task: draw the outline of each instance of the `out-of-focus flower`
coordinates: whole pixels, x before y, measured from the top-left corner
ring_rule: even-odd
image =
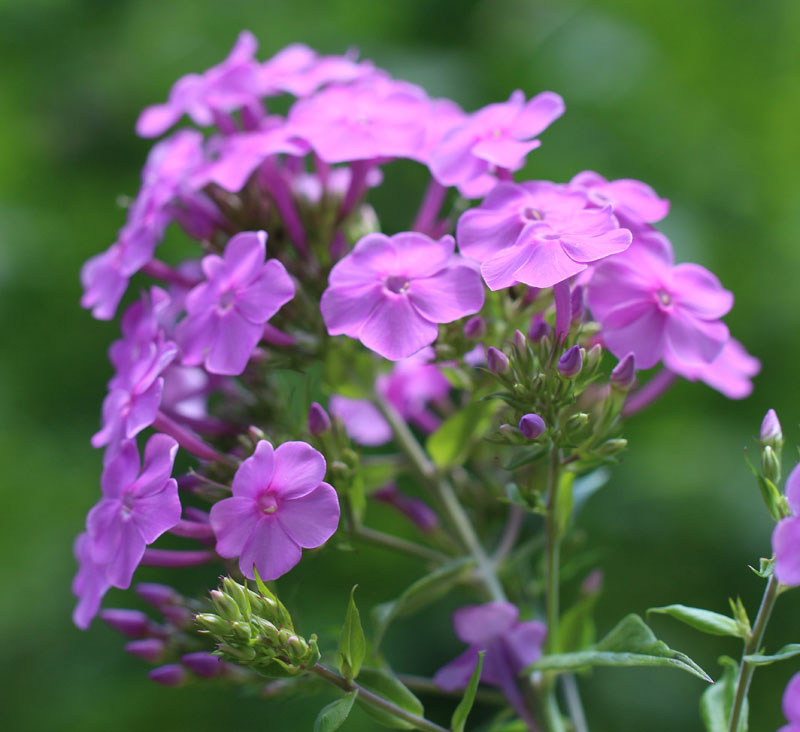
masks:
[[[659,222],[667,215],[670,205],[669,200],[659,197],[655,191],[645,183],[632,179],[621,179],[609,181],[594,171],[583,171],[572,178],[570,186],[586,192],[592,205],[601,208],[610,204],[613,208],[614,214],[619,217],[622,225]]]
[[[772,547],[775,554],[775,574],[782,584],[793,586],[800,586],[800,463],[792,471],[786,480],[785,489],[785,494],[788,505],[793,515],[780,520],[773,531],[772,538]],[[797,721],[800,722],[800,716]]]

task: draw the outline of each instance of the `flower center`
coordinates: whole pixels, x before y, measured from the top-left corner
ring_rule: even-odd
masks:
[[[531,221],[539,221],[545,219],[544,215],[542,211],[531,206],[526,206],[523,210],[522,214],[524,219]]]
[[[261,497],[258,502],[260,510],[267,515],[275,514],[278,508],[276,498],[270,492],[265,492]]]
[[[662,288],[656,291],[656,295],[658,302],[662,308],[670,308],[673,304],[673,298],[671,293]]]
[[[393,293],[402,294],[407,290],[410,285],[410,282],[407,277],[403,276],[392,275],[387,277],[384,283],[386,288]]]
[[[132,514],[135,503],[135,497],[130,493],[125,493],[121,502],[121,514],[123,521],[128,521]]]
[[[236,297],[236,293],[233,289],[229,289],[222,292],[219,297],[218,304],[218,310],[224,313],[230,311],[234,305]]]

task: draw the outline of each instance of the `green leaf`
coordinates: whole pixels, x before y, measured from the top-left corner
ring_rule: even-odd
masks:
[[[475,559],[464,557],[448,562],[410,585],[396,600],[376,606],[373,611],[376,627],[374,646],[377,649],[389,625],[395,618],[412,613],[444,596],[454,586],[462,581],[472,570],[475,564]]]
[[[424,708],[419,699],[392,674],[385,670],[364,667],[361,671],[358,683],[366,689],[395,704],[406,711],[418,716],[424,716]],[[357,699],[364,710],[384,725],[394,728],[403,729],[415,729],[411,724],[384,711],[365,704],[362,700]]]
[[[744,629],[731,617],[707,610],[687,606],[679,604],[665,606],[648,609],[647,613],[666,614],[696,629],[709,634],[722,636],[745,637]]]
[[[754,665],[767,665],[794,657],[800,655],[800,644],[789,644],[782,647],[777,653],[770,655],[753,654],[745,656],[745,661]]]
[[[343,676],[349,681],[357,677],[366,653],[366,641],[361,623],[360,616],[354,600],[354,592],[359,585],[355,585],[351,591],[344,624],[340,635],[338,655],[339,659],[339,668]]]
[[[685,654],[670,649],[664,642],[658,640],[652,631],[637,614],[629,614],[614,629],[591,649],[572,653],[545,655],[526,670],[553,670],[562,671],[579,669],[596,666],[670,666],[683,670],[708,682],[714,682],[705,672]]]
[[[287,609],[274,593],[267,587],[260,577],[257,569],[254,564],[253,569],[254,575],[257,587],[260,593],[266,598],[273,600],[276,604],[280,613],[283,623],[288,629],[293,630],[293,625],[291,617]]]
[[[349,715],[357,695],[357,691],[352,691],[324,707],[318,715],[314,723],[313,732],[334,732],[339,729]]]
[[[473,402],[444,421],[440,426],[428,439],[426,445],[427,450],[436,466],[440,468],[447,468],[463,463],[469,456],[474,442],[487,431],[491,423],[492,416],[498,405],[497,402]]]
[[[701,716],[707,732],[728,732],[729,723],[735,694],[735,688],[738,671],[738,664],[732,659],[723,655],[718,661],[724,668],[722,677],[702,694],[700,705]],[[745,700],[738,732],[747,732],[748,726],[748,714],[747,701]]]
[[[559,623],[558,634],[558,652],[570,652],[582,650],[591,645],[595,639],[595,627],[593,619],[593,613],[599,594],[595,593],[581,597],[571,608],[563,614]]]
[[[451,721],[451,728],[453,732],[464,732],[465,724],[474,702],[479,682],[482,669],[485,651],[480,651],[478,655],[478,662],[471,676],[463,697],[454,712]]]
[[[528,464],[544,456],[546,452],[546,446],[538,443],[528,446],[522,446],[515,448],[512,458],[503,467],[504,470],[511,471]]]

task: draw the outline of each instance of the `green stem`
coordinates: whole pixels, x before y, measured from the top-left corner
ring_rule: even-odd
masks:
[[[547,482],[546,505],[546,546],[545,557],[546,561],[545,574],[546,614],[547,631],[545,647],[547,653],[555,653],[557,649],[557,644],[559,617],[559,579],[560,541],[558,525],[559,518],[557,514],[558,504],[558,490],[560,466],[559,449],[553,444],[550,449]]]
[[[494,570],[494,565],[486,553],[468,517],[449,482],[438,474],[436,467],[419,444],[407,425],[394,408],[382,395],[376,394],[375,400],[377,406],[392,427],[396,440],[423,479],[435,490],[444,509],[464,546],[476,560],[478,573],[489,596],[495,601],[507,602],[507,598]]]
[[[778,595],[779,582],[773,573],[770,578],[764,592],[756,620],[751,632],[746,640],[737,678],[735,695],[728,728],[729,732],[739,732],[741,717],[744,705],[755,668],[755,666],[745,660],[746,656],[755,653],[760,649],[768,622]]]
[[[553,687],[546,694],[543,701],[543,713],[546,729],[550,732],[567,732],[564,724]]]
[[[576,679],[574,674],[566,673],[561,676],[562,686],[566,703],[571,721],[575,732],[589,732],[589,730],[584,711]]]
[[[433,679],[426,677],[408,674],[397,674],[397,678],[406,686],[410,689],[422,693],[433,694],[441,696],[462,698],[464,694],[462,690],[452,692],[443,690],[437,685]],[[501,692],[489,690],[484,687],[478,687],[476,694],[476,700],[492,704],[507,705],[507,699]]]
[[[353,681],[349,681],[335,672],[318,663],[310,670],[321,678],[346,692],[357,691],[359,701],[389,714],[423,732],[449,732],[445,728],[426,719],[409,712],[390,701],[370,691]]]
[[[449,561],[450,557],[442,553],[419,544],[363,526],[352,527],[351,534],[353,539],[391,550],[427,561],[442,564]]]

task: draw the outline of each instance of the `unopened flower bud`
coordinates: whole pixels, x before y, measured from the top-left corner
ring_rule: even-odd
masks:
[[[604,574],[602,570],[596,569],[589,574],[583,581],[581,585],[581,593],[586,596],[598,595],[602,589],[604,578]]]
[[[215,636],[224,636],[230,632],[230,623],[224,620],[218,615],[211,613],[200,613],[195,616],[195,621],[203,629]]]
[[[477,339],[483,336],[486,331],[486,323],[482,317],[477,315],[468,319],[464,325],[463,330],[464,336],[468,339]]]
[[[589,422],[589,415],[583,411],[570,416],[566,423],[566,430],[568,434],[573,434],[578,432],[584,428]]]
[[[135,592],[147,603],[159,609],[163,606],[181,601],[181,595],[173,588],[163,584],[153,583],[139,583],[134,588]]]
[[[308,417],[307,425],[309,433],[313,436],[319,436],[328,432],[331,427],[331,421],[330,417],[324,408],[316,402],[313,402],[310,407]]]
[[[501,434],[508,439],[513,441],[516,436],[516,432],[512,425],[506,423],[500,425],[498,429]]]
[[[542,417],[537,414],[530,413],[524,415],[519,422],[519,430],[526,439],[531,440],[536,440],[546,431],[546,425]]]
[[[566,378],[574,378],[580,373],[583,363],[583,357],[582,350],[577,344],[568,349],[559,359],[557,367],[560,374]]]
[[[537,343],[543,339],[550,335],[551,329],[549,325],[540,314],[537,314],[532,321],[528,331],[528,338],[533,343]]]
[[[633,387],[636,381],[636,371],[635,358],[633,353],[628,353],[623,359],[619,361],[612,371],[609,380],[612,387],[622,392],[627,392]]]
[[[587,372],[591,374],[599,367],[603,354],[603,348],[599,343],[595,343],[586,354],[584,366]]]
[[[582,321],[585,313],[583,286],[578,285],[571,291],[571,303],[572,323],[578,323]]]
[[[220,657],[211,654],[206,652],[194,652],[182,656],[181,659],[182,664],[195,674],[205,678],[211,678],[219,674],[223,668],[223,663]]]
[[[248,595],[249,591],[242,585],[238,583],[231,578],[226,576],[222,580],[222,591],[234,601],[243,615],[247,613],[249,601]]]
[[[240,610],[236,602],[226,594],[218,590],[211,590],[210,595],[213,603],[219,615],[228,620],[239,620],[241,616]]]
[[[125,636],[132,638],[139,638],[148,635],[150,622],[148,616],[139,611],[127,609],[105,609],[100,612],[100,618],[110,626]]]
[[[762,421],[760,432],[760,440],[763,446],[771,446],[774,450],[779,451],[783,445],[783,437],[781,425],[774,409],[769,409]]]
[[[516,351],[521,355],[527,353],[527,340],[525,335],[518,329],[516,329],[513,338],[513,344]]]
[[[392,482],[387,484],[379,490],[372,494],[372,497],[393,507],[402,513],[410,520],[424,533],[429,533],[439,526],[439,517],[431,507],[421,499],[407,495],[397,489],[396,484]]]
[[[184,683],[186,679],[186,671],[180,664],[168,664],[153,669],[148,673],[148,677],[155,682],[170,687],[177,687]]]
[[[232,621],[230,629],[234,637],[239,641],[245,643],[249,643],[252,637],[251,627],[249,623],[242,621]]]
[[[765,477],[775,484],[779,483],[781,470],[780,460],[775,451],[770,444],[762,448],[762,470]]]
[[[143,638],[145,639],[132,640],[125,644],[124,649],[125,651],[146,661],[154,663],[158,662],[163,656],[165,648],[165,643],[161,640],[154,638]]]
[[[624,450],[627,446],[627,440],[622,438],[612,439],[608,440],[601,445],[597,451],[600,456],[607,457],[615,455]]]
[[[487,357],[488,369],[494,374],[501,374],[507,372],[509,369],[509,359],[503,352],[494,347],[488,347]]]

